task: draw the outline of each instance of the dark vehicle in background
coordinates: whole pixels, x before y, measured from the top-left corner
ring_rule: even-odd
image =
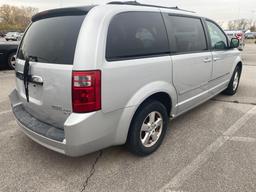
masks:
[[[0,37],[3,37],[1,38],[5,37],[5,34],[3,32],[0,32]]]
[[[15,67],[16,54],[19,44],[18,42],[1,42],[0,45],[0,69],[11,68],[9,69],[14,69]]]

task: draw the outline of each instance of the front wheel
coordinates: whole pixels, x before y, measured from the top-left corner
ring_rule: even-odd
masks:
[[[146,156],[152,153],[158,149],[162,142],[164,138],[167,129],[168,121],[169,120],[167,110],[165,106],[161,102],[157,101],[148,101],[141,106],[135,114],[131,124],[127,140],[127,145],[129,150],[133,153],[140,156]]]
[[[239,66],[237,66],[234,71],[232,77],[226,90],[225,89],[223,93],[227,95],[234,95],[237,91],[239,85],[241,73],[241,70]]]

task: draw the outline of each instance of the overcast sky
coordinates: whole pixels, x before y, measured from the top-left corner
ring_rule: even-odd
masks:
[[[247,18],[256,20],[256,0],[193,0],[150,0],[138,0],[138,2],[150,4],[155,4],[165,6],[177,6],[180,8],[195,11],[199,14],[213,19],[219,21],[225,21],[232,20],[240,18]],[[0,0],[0,4],[10,4],[20,6],[31,6],[39,8],[40,11],[53,8],[60,7],[75,6],[79,5],[98,4],[109,2],[108,0]]]

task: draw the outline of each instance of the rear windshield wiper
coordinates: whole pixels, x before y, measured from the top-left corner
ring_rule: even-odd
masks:
[[[29,101],[29,91],[28,87],[29,79],[29,73],[30,65],[29,60],[30,62],[30,57],[27,57],[25,61],[25,63],[23,71],[23,78],[25,90],[25,93],[26,97],[28,103]]]
[[[27,102],[29,102],[29,91],[28,86],[30,79],[31,75],[29,75],[30,64],[30,60],[35,61],[33,62],[38,62],[38,59],[46,60],[46,59],[36,56],[28,56],[25,61],[25,63],[23,71],[23,79],[25,91],[25,95],[26,95]]]
[[[30,61],[39,62],[40,62],[40,60],[48,62],[50,62],[50,61],[44,58],[36,56],[29,56]]]

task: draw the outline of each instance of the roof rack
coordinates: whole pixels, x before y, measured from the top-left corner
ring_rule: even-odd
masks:
[[[156,5],[146,4],[142,4],[136,1],[123,1],[125,2],[119,1],[112,1],[114,2],[110,2],[107,4],[111,4],[124,5],[128,5],[143,6],[153,7],[160,8],[164,8],[177,10],[182,11],[193,13],[194,13],[196,12],[191,11],[178,8],[178,6],[172,7],[168,7]]]

